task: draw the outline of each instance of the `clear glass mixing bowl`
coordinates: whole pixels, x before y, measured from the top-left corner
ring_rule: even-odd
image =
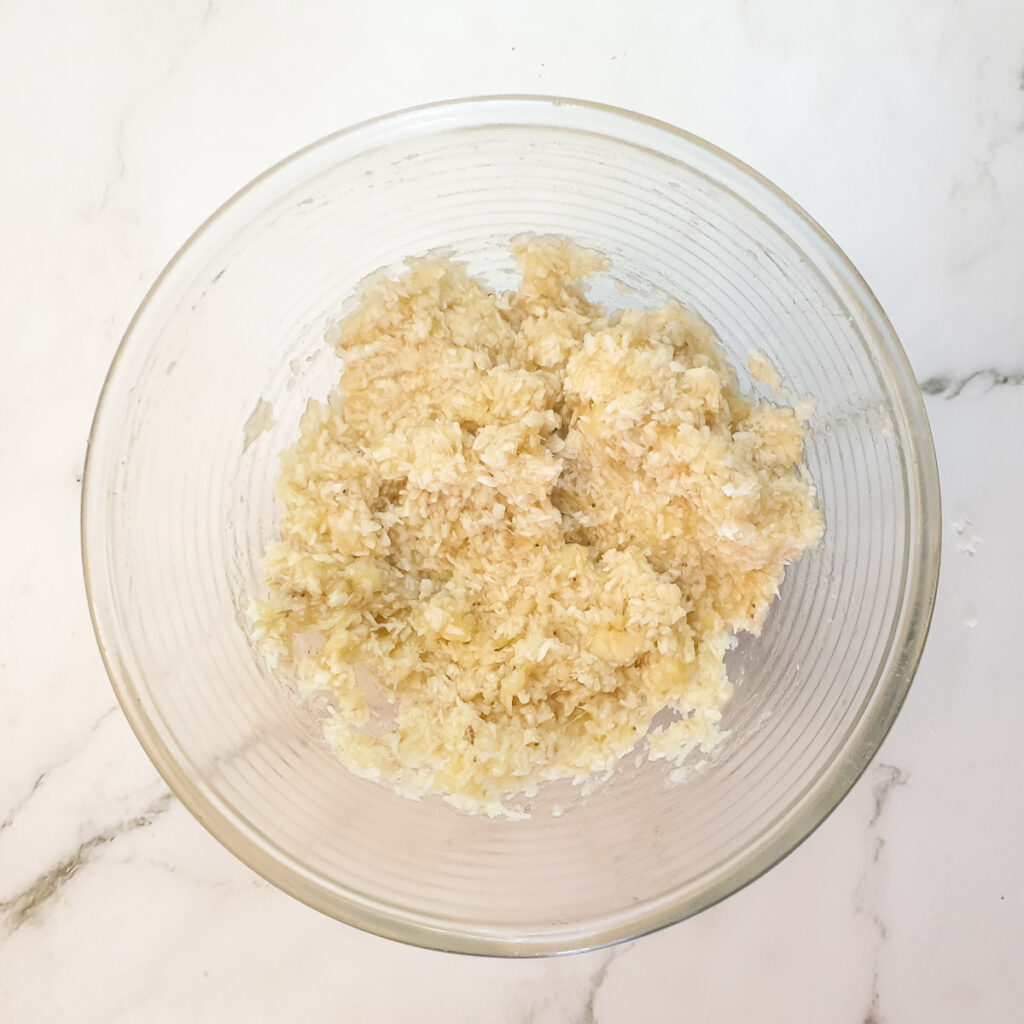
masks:
[[[104,386],[90,441],[83,499],[84,567],[96,632],[118,698],[145,749],[180,800],[229,849],[268,880],[317,909],[380,935],[447,950],[518,955],[583,949],[624,939],[681,920],[740,888],[794,848],[835,807],[874,754],[903,701],[924,642],[937,580],[940,522],[937,470],[922,398],[894,332],[863,280],[821,228],[766,180],[713,146],[664,124],[608,107],[548,98],[499,97],[438,104],[392,114],[338,133],[285,160],[241,191],[197,230],[156,282],[127,331]],[[364,274],[439,247],[452,248],[498,287],[515,281],[507,240],[524,231],[562,233],[612,256],[615,277],[637,291],[629,303],[682,299],[715,326],[735,365],[756,347],[770,356],[793,394],[817,399],[807,455],[827,521],[825,540],[790,569],[761,638],[743,637],[727,662],[738,689],[723,722],[732,735],[686,784],[670,788],[663,764],[626,765],[589,798],[542,791],[527,822],[461,815],[433,798],[415,803],[349,774],[322,745],[315,715],[270,674],[244,634],[241,609],[259,586],[259,561],[275,529],[274,483],[279,452],[292,441],[306,400],[327,395],[340,373],[321,336]],[[244,427],[262,399],[272,405],[273,425],[248,445]],[[615,306],[624,299],[608,284],[597,295]]]

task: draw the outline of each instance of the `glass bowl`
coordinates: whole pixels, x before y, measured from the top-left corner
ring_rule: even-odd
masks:
[[[543,97],[494,97],[436,104],[394,113],[337,133],[284,160],[238,193],[195,233],[160,276],[128,328],[106,380],[91,433],[83,497],[83,560],[95,630],[114,688],[134,731],[172,790],[213,835],[260,875],[311,906],[362,929],[425,946],[472,953],[527,955],[584,949],[623,940],[683,919],[736,891],[796,847],[840,801],[877,750],[904,699],[925,640],[937,579],[940,525],[937,469],[922,398],[898,340],[867,285],[822,229],[764,178],[713,146],[664,124],[607,106]],[[463,815],[434,798],[415,803],[349,774],[322,743],[316,714],[269,672],[243,629],[246,601],[260,589],[259,562],[275,528],[278,454],[294,439],[306,400],[324,397],[339,377],[339,364],[322,337],[365,274],[437,248],[451,248],[498,288],[515,283],[509,237],[526,231],[566,235],[608,254],[631,305],[680,298],[713,325],[738,368],[753,348],[766,352],[793,395],[817,401],[806,456],[826,519],[825,540],[791,567],[760,638],[742,637],[727,661],[737,690],[722,723],[731,734],[684,785],[669,786],[665,763],[636,765],[631,758],[595,793],[542,789],[526,822]],[[607,281],[595,294],[613,306],[624,299]],[[253,428],[269,410],[273,421],[256,437]]]

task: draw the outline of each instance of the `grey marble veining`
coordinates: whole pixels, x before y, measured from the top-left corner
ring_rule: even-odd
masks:
[[[885,943],[888,936],[888,927],[883,916],[884,908],[878,905],[870,894],[872,874],[878,865],[886,843],[881,828],[881,820],[894,787],[907,785],[909,779],[901,769],[893,765],[878,763],[872,773],[873,808],[865,830],[868,852],[865,869],[857,888],[857,910],[869,919],[875,932],[869,999],[864,1018],[864,1024],[879,1024],[884,1019],[879,988],[879,979],[881,963],[885,953]]]
[[[10,931],[14,931],[35,915],[48,901],[58,897],[64,885],[81,869],[86,865],[96,849],[112,842],[120,836],[139,828],[149,826],[157,816],[166,811],[172,798],[170,793],[165,793],[141,814],[118,824],[114,827],[90,836],[78,845],[71,854],[36,878],[26,888],[0,903],[0,911]]]
[[[922,392],[927,396],[941,396],[948,399],[957,398],[968,389],[979,389],[983,393],[994,388],[1019,386],[1024,383],[1024,370],[1015,370],[1011,371],[992,368],[985,368],[972,371],[963,376],[954,377],[941,375],[932,376],[920,382]]]

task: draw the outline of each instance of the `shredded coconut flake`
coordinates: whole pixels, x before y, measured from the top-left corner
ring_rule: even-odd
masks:
[[[805,426],[794,410],[743,397],[711,329],[673,301],[661,309],[608,311],[586,299],[580,281],[609,267],[606,258],[561,239],[528,237],[512,243],[524,277],[517,291],[496,295],[449,257],[412,260],[400,280],[376,276],[365,284],[361,301],[328,336],[346,363],[337,394],[307,407],[299,438],[282,458],[280,539],[266,556],[267,599],[253,604],[253,634],[272,659],[331,700],[324,737],[349,769],[409,796],[437,793],[462,810],[522,816],[502,803],[510,796],[530,796],[546,780],[570,779],[588,793],[635,747],[679,766],[692,748],[707,752],[718,741],[721,710],[732,692],[722,659],[738,629],[758,633],[788,563],[817,541],[823,530],[812,481],[802,466]],[[648,736],[654,716],[669,707],[682,717]],[[364,672],[376,681],[369,701]]]
[[[759,350],[749,352],[747,360],[747,369],[753,378],[771,389],[772,393],[778,398],[785,398],[785,393],[781,376],[767,355]]]

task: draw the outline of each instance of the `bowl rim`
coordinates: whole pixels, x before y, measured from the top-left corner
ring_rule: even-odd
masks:
[[[886,314],[855,266],[820,224],[771,180],[721,148],[681,128],[646,115],[604,103],[540,94],[488,94],[420,104],[385,113],[332,132],[279,160],[230,196],[191,233],[154,280],[124,331],[102,385],[88,436],[81,499],[81,543],[84,580],[89,613],[104,667],[125,717],[150,760],[176,797],[216,840],[265,880],[314,909],[373,934],[436,950],[494,956],[539,956],[596,949],[651,933],[699,913],[756,880],[800,845],[829,817],[866,769],[880,747],[905,700],[927,638],[938,586],[941,533],[941,505],[937,462],[924,400],[906,355]],[[561,106],[587,116],[606,116],[610,122],[630,122],[716,158],[786,208],[842,276],[884,340],[886,362],[900,413],[907,419],[909,490],[918,496],[917,530],[909,530],[908,561],[919,569],[908,576],[902,596],[887,665],[857,722],[854,738],[824,769],[813,793],[753,855],[741,855],[714,885],[652,912],[600,929],[537,934],[526,940],[434,926],[338,898],[271,851],[253,829],[246,830],[203,792],[180,767],[161,732],[144,710],[132,678],[121,662],[98,595],[97,568],[90,556],[90,535],[103,536],[97,523],[106,502],[93,473],[97,437],[103,425],[107,399],[120,364],[140,322],[169,275],[228,213],[262,185],[323,149],[395,126],[427,131],[449,120],[453,128],[467,111],[515,106],[536,111],[538,125],[545,111]]]

